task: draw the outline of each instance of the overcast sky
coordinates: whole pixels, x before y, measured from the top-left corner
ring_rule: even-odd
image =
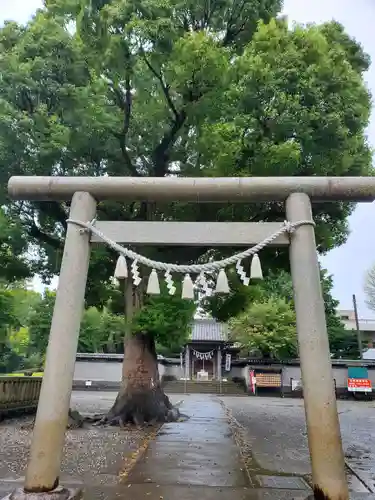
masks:
[[[352,293],[356,294],[358,303],[359,315],[363,318],[374,316],[366,307],[363,289],[363,283],[366,270],[375,262],[375,203],[370,204],[360,204],[350,219],[351,234],[346,244],[334,250],[322,259],[322,263],[334,277],[334,289],[333,294],[340,302],[340,308],[352,308]],[[374,63],[366,75],[366,80],[375,100],[375,47],[373,31],[375,26],[375,0],[284,0],[284,13],[288,15],[289,19],[302,23],[313,22],[319,23],[335,19],[344,25],[349,34],[357,39],[362,45]],[[11,19],[21,22],[26,22],[38,7],[42,6],[42,0],[0,0],[0,24],[6,19]],[[375,148],[375,113],[373,113],[371,123],[368,132],[368,138],[371,145]],[[36,282],[36,287],[40,290],[40,283]]]

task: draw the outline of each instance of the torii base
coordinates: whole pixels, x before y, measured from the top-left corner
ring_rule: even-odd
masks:
[[[25,492],[23,488],[18,489],[13,492],[4,498],[2,500],[82,500],[83,496],[83,491],[78,489],[70,489],[59,487],[49,492],[33,493]]]

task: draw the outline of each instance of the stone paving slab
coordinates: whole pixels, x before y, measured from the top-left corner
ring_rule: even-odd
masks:
[[[186,441],[203,444],[210,443],[217,443],[219,437],[221,444],[229,446],[233,443],[232,434],[225,421],[217,422],[201,419],[199,423],[190,421],[178,423],[165,424],[158,436],[158,441],[172,442],[175,441]]]
[[[133,484],[150,483],[161,485],[197,485],[214,487],[219,486],[228,486],[237,487],[249,485],[249,479],[244,468],[239,451],[234,441],[223,409],[220,402],[211,397],[206,397],[202,405],[202,398],[187,397],[180,407],[181,412],[190,416],[199,410],[200,417],[181,423],[166,424],[149,447],[144,457],[135,467],[129,475],[128,482]]]
[[[198,444],[190,445],[183,441],[165,442],[158,440],[151,444],[144,458],[136,466],[129,477],[129,482],[134,483],[152,482],[158,484],[176,484],[218,486],[248,486],[248,479],[239,457],[238,451],[234,445],[219,441],[217,444]]]
[[[303,479],[299,477],[287,476],[277,476],[257,475],[256,478],[262,487],[267,488],[275,489],[298,490],[305,490],[310,489],[308,485]]]

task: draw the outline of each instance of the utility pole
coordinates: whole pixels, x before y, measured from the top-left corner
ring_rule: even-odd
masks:
[[[362,358],[363,360],[363,348],[362,344],[361,333],[359,325],[358,313],[357,306],[356,297],[354,293],[352,296],[354,313],[356,326],[357,336],[358,346],[361,360]]]

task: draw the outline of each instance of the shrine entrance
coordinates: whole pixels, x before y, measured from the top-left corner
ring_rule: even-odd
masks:
[[[79,331],[83,308],[91,243],[102,242],[133,262],[131,268],[134,283],[140,283],[139,264],[152,268],[147,287],[149,293],[159,293],[158,272],[163,272],[170,294],[176,293],[172,273],[184,273],[182,295],[188,299],[194,299],[194,285],[190,273],[198,275],[196,283],[208,292],[212,275],[216,277],[216,293],[225,293],[229,291],[225,268],[233,264],[243,283],[248,285],[253,273],[248,276],[242,261],[249,257],[253,258],[251,269],[258,277],[262,274],[256,254],[268,245],[289,246],[290,263],[293,285],[309,447],[312,466],[312,480],[316,497],[334,500],[348,500],[349,496],[337,409],[320,279],[311,202],[353,201],[373,201],[375,197],[375,177],[291,177],[191,178],[167,177],[163,178],[131,177],[30,177],[11,177],[8,186],[9,197],[17,200],[38,201],[66,201],[70,203],[70,214],[47,352],[45,368],[24,488],[26,498],[29,492],[50,492],[55,490],[58,484],[73,378]],[[249,223],[191,222],[147,222],[95,221],[97,202],[102,200],[168,202],[176,201],[202,203],[207,202],[230,203],[273,202],[285,203],[286,222]],[[192,265],[177,265],[152,261],[118,244],[133,245],[199,245],[207,247],[220,246],[246,246],[246,250],[221,261]]]
[[[204,359],[192,359],[192,366],[193,380],[202,381],[210,381],[216,379],[215,374],[215,362],[211,359],[206,360]]]

